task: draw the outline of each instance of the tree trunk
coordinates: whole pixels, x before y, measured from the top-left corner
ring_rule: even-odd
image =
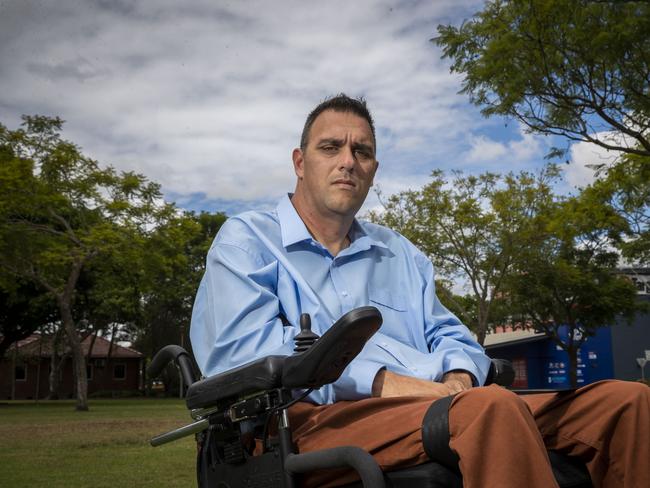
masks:
[[[62,293],[56,296],[63,326],[70,348],[72,358],[75,384],[75,389],[77,402],[75,408],[78,411],[88,411],[88,383],[85,357],[82,350],[81,339],[72,314],[72,306],[74,299],[74,294],[77,282],[85,261],[92,255],[88,254],[76,260],[75,261],[70,272],[66,285]]]
[[[483,302],[479,301],[478,308],[478,326],[476,331],[477,337],[477,342],[482,346],[485,340],[487,332],[488,322],[488,318],[487,305]]]
[[[11,400],[15,400],[15,391],[17,358],[18,352],[18,343],[16,343],[14,349],[12,358],[11,377]]]
[[[103,375],[105,384],[108,384],[111,378],[113,372],[111,367],[112,365],[112,357],[114,346],[115,336],[117,327],[114,323],[111,329],[111,336],[108,350],[106,360],[106,366]]]
[[[80,338],[74,323],[69,303],[65,303],[64,299],[59,299],[59,305],[65,333],[71,352],[76,390],[76,404],[75,409],[78,411],[88,411],[87,377],[86,363],[81,344]]]
[[[87,361],[90,362],[92,354],[96,340],[99,330],[95,330],[92,334],[91,340],[86,356]]]
[[[59,399],[59,391],[61,375],[60,373],[60,369],[62,362],[59,357],[59,347],[61,336],[61,330],[56,330],[52,337],[52,349],[50,359],[49,389],[47,400],[55,400]]]
[[[41,331],[39,341],[39,349],[37,359],[37,372],[35,392],[34,398],[38,404],[40,394],[41,375],[42,357],[43,335]]]

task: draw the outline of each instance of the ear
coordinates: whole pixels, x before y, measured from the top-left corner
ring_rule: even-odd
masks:
[[[375,163],[374,169],[372,173],[372,176],[370,184],[371,188],[374,184],[374,178],[378,169],[379,165],[379,161],[376,160]]]
[[[295,148],[292,153],[292,157],[294,168],[295,173],[299,179],[302,179],[304,175],[304,160],[303,153],[300,148]]]

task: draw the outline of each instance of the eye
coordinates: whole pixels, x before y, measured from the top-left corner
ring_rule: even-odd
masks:
[[[321,148],[324,152],[331,153],[332,153],[336,152],[338,148],[336,146],[330,145],[326,145]]]
[[[367,159],[372,158],[372,154],[367,150],[363,149],[356,149],[355,151],[355,155],[360,159]]]

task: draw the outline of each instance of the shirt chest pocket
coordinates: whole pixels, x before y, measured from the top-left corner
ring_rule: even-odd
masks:
[[[377,289],[369,289],[368,292],[369,300],[371,304],[377,306],[383,314],[384,310],[391,312],[406,312],[407,310],[406,301],[403,295],[399,293],[389,292],[385,290]]]
[[[413,344],[412,332],[409,325],[413,321],[410,317],[408,303],[404,295],[398,292],[391,290],[388,291],[379,289],[369,290],[368,298],[371,305],[377,307],[382,314],[383,322],[380,330],[387,335],[405,344]]]

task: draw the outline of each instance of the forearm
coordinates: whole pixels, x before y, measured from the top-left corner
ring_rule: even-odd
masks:
[[[443,383],[454,393],[470,389],[473,385],[474,381],[472,375],[465,371],[459,370],[456,370],[445,373],[443,377]]]
[[[373,383],[372,390],[372,396],[383,398],[405,396],[428,396],[440,398],[450,395],[452,393],[447,385],[443,383],[424,380],[423,379],[401,375],[382,368],[377,374]]]

